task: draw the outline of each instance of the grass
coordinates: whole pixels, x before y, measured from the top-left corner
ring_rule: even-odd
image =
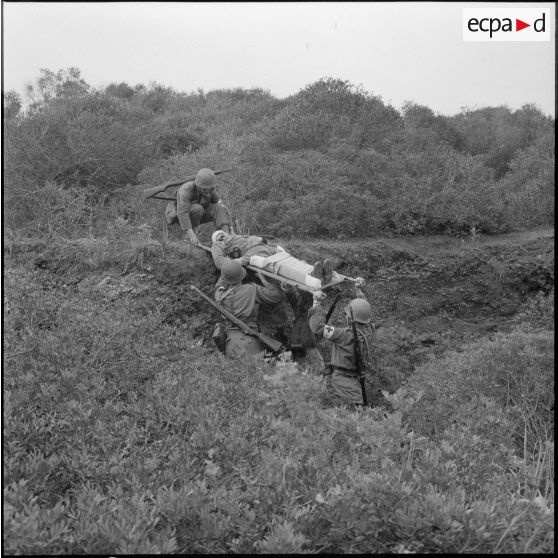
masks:
[[[202,553],[448,553],[549,553],[554,551],[553,420],[549,387],[553,382],[553,331],[532,327],[538,311],[542,323],[552,323],[539,310],[551,311],[540,300],[513,332],[482,340],[424,363],[409,378],[406,386],[388,395],[393,411],[381,407],[356,411],[324,405],[324,380],[287,361],[229,361],[204,343],[212,317],[200,302],[184,296],[189,281],[209,288],[205,256],[197,251],[184,260],[181,243],[150,244],[148,230],[122,222],[104,240],[69,242],[55,246],[12,244],[4,277],[10,312],[4,316],[4,549],[7,554]],[[169,321],[169,313],[184,319]],[[129,262],[127,275],[119,275]]]

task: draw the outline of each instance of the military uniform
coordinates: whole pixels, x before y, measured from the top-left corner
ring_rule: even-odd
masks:
[[[315,335],[332,343],[331,358],[330,364],[332,371],[330,378],[330,386],[333,394],[344,402],[363,405],[361,386],[355,364],[353,335],[351,327],[334,327],[325,323],[325,312],[321,306],[315,306],[308,311],[310,329]],[[363,364],[368,361],[369,344],[371,333],[369,326],[357,323],[357,330]]]
[[[317,343],[316,337],[309,328],[308,319],[308,309],[312,304],[312,296],[307,292],[302,292],[299,290],[291,290],[287,292],[287,299],[292,309],[294,315],[294,319],[291,330],[289,334],[289,343],[291,346],[298,345],[304,348],[304,355],[293,355],[294,361],[307,366],[314,372],[321,374],[325,367],[324,359],[316,347]]]
[[[230,230],[232,222],[229,210],[225,205],[219,203],[220,199],[214,188],[204,190],[197,186],[193,180],[180,186],[177,192],[177,201],[168,203],[166,214],[168,224],[172,223],[177,218],[183,231],[194,230],[201,224],[213,222],[216,229],[220,229],[226,224]]]
[[[259,305],[263,303],[274,304],[281,302],[284,298],[283,292],[275,286],[263,287],[253,283],[243,284],[239,283],[231,286],[227,285],[218,286],[215,295],[215,300],[222,306],[236,317],[252,328],[257,329],[257,320]],[[241,358],[246,356],[263,353],[264,347],[257,338],[246,334],[240,329],[234,326],[228,326],[225,354],[233,358]]]

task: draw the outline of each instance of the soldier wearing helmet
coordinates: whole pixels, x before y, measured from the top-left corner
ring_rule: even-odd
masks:
[[[325,314],[322,309],[321,302],[325,296],[321,291],[315,294],[313,307],[309,311],[309,326],[312,332],[320,339],[322,338],[332,343],[330,367],[331,371],[329,385],[334,396],[342,402],[358,405],[363,404],[361,387],[356,369],[353,335],[350,325],[350,310],[352,309],[356,325],[363,362],[368,362],[370,341],[373,335],[372,316],[371,307],[365,298],[361,288],[364,283],[363,278],[357,278],[355,283],[356,297],[349,302],[344,311],[347,321],[347,325],[343,327],[332,326],[325,323]]]
[[[247,325],[257,329],[257,319],[260,304],[276,304],[284,300],[285,296],[280,289],[268,281],[260,273],[260,279],[263,286],[253,283],[241,284],[246,275],[246,271],[239,262],[231,259],[226,259],[221,266],[221,277],[216,287],[215,299],[218,303]],[[256,337],[250,336],[234,326],[227,326],[227,338],[225,342],[225,354],[233,358],[241,358],[251,355],[261,354],[265,348]]]
[[[185,232],[189,240],[195,245],[199,243],[196,232],[201,224],[213,222],[216,228],[228,233],[232,231],[232,221],[228,208],[222,204],[218,194],[215,189],[217,178],[213,171],[207,167],[199,170],[194,181],[187,182],[181,185],[177,192],[177,201],[168,203],[166,214],[168,225],[178,219],[181,229]]]

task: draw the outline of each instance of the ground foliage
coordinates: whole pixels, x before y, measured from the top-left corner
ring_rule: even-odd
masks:
[[[111,553],[468,552],[551,552],[553,548],[553,389],[553,291],[544,272],[532,272],[530,288],[519,268],[533,258],[546,271],[553,268],[553,244],[541,239],[504,246],[468,244],[459,255],[450,240],[447,253],[415,250],[387,240],[375,244],[354,246],[350,266],[370,280],[365,288],[374,305],[377,324],[376,364],[380,365],[385,403],[361,412],[329,405],[325,378],[287,360],[236,362],[225,359],[209,343],[213,312],[187,292],[193,282],[208,293],[215,279],[207,255],[176,242],[154,237],[148,229],[116,217],[103,236],[49,241],[12,236],[5,251],[4,422],[4,549],[11,554]],[[441,278],[462,277],[470,283],[460,300],[476,296],[475,284],[491,275],[505,293],[491,310],[477,304],[478,316],[489,313],[509,330],[489,336],[481,324],[467,336],[450,328],[436,307],[420,306],[419,290],[426,305],[431,293],[426,288],[441,270]],[[327,251],[349,258],[344,244],[292,242],[288,247],[308,259]],[[388,285],[402,292],[411,277],[418,297],[397,308],[390,303]],[[497,316],[517,290],[521,295],[512,316]],[[423,326],[437,315],[439,330]],[[497,276],[491,266],[500,257]]]
[[[5,95],[5,178],[3,391],[4,505],[3,541],[6,554],[203,553],[444,553],[549,553],[554,551],[554,425],[553,420],[554,242],[552,229],[490,238],[487,232],[521,229],[553,222],[553,124],[534,107],[467,110],[453,117],[436,116],[430,109],[409,103],[400,114],[374,96],[339,80],[323,79],[282,102],[261,90],[230,90],[181,94],[161,85],[112,84],[96,92],[74,70],[45,71],[28,92],[32,103],[25,114],[16,95]],[[229,167],[236,171],[221,179],[221,189],[241,231],[275,234],[288,251],[309,262],[329,256],[339,272],[366,277],[365,293],[373,305],[376,328],[374,358],[376,407],[362,411],[331,406],[325,377],[286,359],[235,362],[225,359],[209,343],[215,313],[191,294],[190,283],[209,293],[217,277],[208,255],[181,241],[178,232],[161,224],[162,202],[142,202],[136,180],[147,186],[189,174],[202,166]],[[277,334],[278,321],[293,318],[288,308],[263,312],[266,331]],[[461,236],[363,238],[378,233],[461,232]],[[350,292],[340,286],[327,300],[342,295],[332,322],[339,322]],[[213,229],[207,225],[199,233],[206,243]]]

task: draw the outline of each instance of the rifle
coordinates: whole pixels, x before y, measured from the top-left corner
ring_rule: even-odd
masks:
[[[149,188],[143,191],[142,195],[144,199],[154,198],[157,194],[161,193],[174,186],[179,186],[185,183],[196,179],[196,174],[177,181],[171,182],[166,183],[166,184]],[[214,175],[219,175],[233,170],[232,168],[223,169],[214,171]],[[158,197],[155,199],[174,200],[176,198],[163,197]]]
[[[279,352],[283,349],[283,345],[278,341],[250,327],[199,290],[195,286],[191,285],[191,288],[197,292],[207,302],[221,313],[221,314],[247,334],[256,337],[265,345],[275,353]]]
[[[334,301],[330,307],[325,317],[325,324],[327,324],[333,313],[340,297],[339,293],[334,300]]]
[[[352,308],[350,308],[351,325],[354,345],[354,353],[356,369],[360,381],[363,403],[363,407],[368,405],[365,387],[365,381],[362,358],[358,337],[357,327],[355,322]]]
[[[325,318],[325,323],[326,325],[329,321],[334,311],[338,301],[340,297],[340,294],[337,294],[335,299],[334,300],[334,301],[327,312]],[[330,374],[334,373],[333,372],[333,367],[330,361],[327,366],[329,367]]]

